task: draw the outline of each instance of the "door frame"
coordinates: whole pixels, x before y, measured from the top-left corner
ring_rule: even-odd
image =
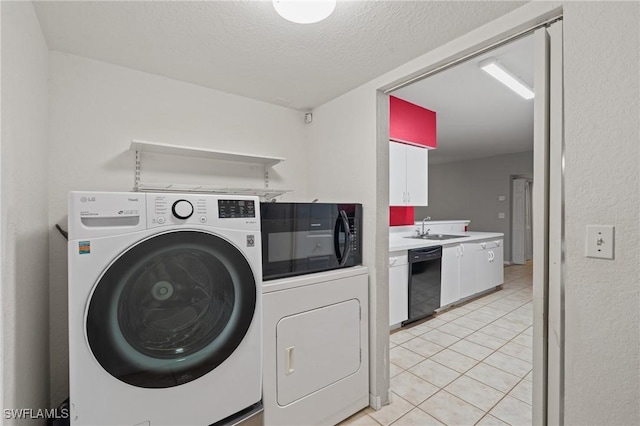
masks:
[[[560,73],[553,75],[547,86],[552,85],[557,92],[549,94],[550,102],[556,105],[545,118],[550,142],[542,153],[534,147],[534,177],[542,191],[539,195],[544,201],[540,211],[544,211],[543,226],[534,226],[534,243],[538,240],[538,250],[534,249],[534,265],[539,262],[540,266],[534,276],[534,300],[537,292],[541,297],[534,305],[534,342],[533,425],[563,424],[563,396],[562,385],[564,373],[563,354],[564,340],[562,314],[564,308],[563,289],[563,244],[562,217],[564,196],[562,189],[563,170],[562,165],[563,142],[562,105],[563,101],[562,84],[562,35],[561,30],[552,30],[554,41],[552,45],[546,44],[544,50],[547,59],[552,56],[560,60]],[[376,97],[376,130],[377,182],[387,182],[384,188],[388,188],[388,139],[389,93],[495,48],[561,20],[563,15],[562,5],[556,4],[546,4],[534,2],[475,30],[433,51],[420,61],[411,62],[401,69],[405,73],[403,77],[379,86]],[[385,385],[390,395],[388,365],[388,329],[373,331],[375,339],[383,339],[386,333],[386,354],[381,354],[387,371],[373,376],[374,388],[381,390]],[[550,321],[559,328],[554,331],[556,340],[551,356],[547,356]],[[388,206],[387,214],[378,214],[376,228],[381,229],[388,220]],[[388,257],[388,247],[380,247],[377,254],[378,259]],[[380,213],[383,198],[388,202],[388,194],[381,194],[377,204]],[[550,276],[553,276],[555,290],[549,292]],[[552,178],[550,195],[549,186],[539,184],[548,181]],[[381,362],[374,360],[372,368],[379,367]],[[553,217],[555,222],[549,227],[548,217]],[[549,108],[549,103],[545,96],[546,105],[540,109]],[[545,29],[544,33],[548,44],[549,34]],[[373,408],[380,409],[379,399]],[[546,265],[553,265],[552,273]],[[536,155],[541,157],[535,162]]]

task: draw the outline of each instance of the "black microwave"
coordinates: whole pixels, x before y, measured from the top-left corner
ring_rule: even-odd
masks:
[[[299,203],[260,203],[261,223],[263,280],[267,280],[288,277],[358,265],[362,265],[362,204]]]

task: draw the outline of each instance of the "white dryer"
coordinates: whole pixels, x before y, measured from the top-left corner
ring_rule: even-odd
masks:
[[[368,272],[367,267],[358,266],[349,268],[266,281],[264,287],[264,423],[269,426],[313,426],[334,425],[369,405]]]
[[[159,193],[71,192],[69,196],[69,338],[71,425],[207,425],[231,419],[236,415],[261,401],[262,350],[261,311],[261,247],[258,197]]]

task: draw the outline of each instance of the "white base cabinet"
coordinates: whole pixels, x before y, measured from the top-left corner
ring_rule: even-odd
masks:
[[[440,307],[446,307],[462,300],[500,285],[504,282],[504,266],[503,239],[497,239],[443,246],[441,268],[441,290]],[[389,253],[389,318],[390,326],[396,326],[408,319],[408,277],[409,273],[408,252],[404,250]]]
[[[408,256],[407,251],[390,253],[389,260],[389,318],[390,326],[397,325],[408,319]]]
[[[461,250],[461,245],[455,245],[457,246],[443,247],[442,256],[441,285],[441,299],[440,306],[443,307],[452,304],[460,299],[460,272]]]
[[[460,259],[459,263],[460,267],[460,284],[459,299],[463,299],[472,295],[475,294],[477,276],[476,271],[476,262],[474,252],[475,244],[472,243],[459,244],[460,250]]]
[[[496,241],[483,242],[479,243],[477,249],[474,254],[476,265],[476,278],[474,294],[487,290],[503,283],[503,253],[502,240],[494,240]]]
[[[448,277],[454,273],[450,271],[456,259],[458,267],[458,283],[457,287],[458,298],[453,301],[462,299],[498,286],[504,282],[503,263],[504,265],[503,239],[460,244],[452,247],[447,247],[443,250],[442,291],[443,295],[455,292],[457,290],[445,288],[450,281]],[[451,253],[448,257],[444,254],[447,249]],[[442,303],[443,307],[453,302]],[[457,248],[457,252],[452,251]],[[457,258],[453,258],[456,253]]]

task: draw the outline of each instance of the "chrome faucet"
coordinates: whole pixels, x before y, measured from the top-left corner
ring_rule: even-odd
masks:
[[[422,220],[422,229],[421,236],[428,235],[431,228],[427,229],[426,234],[424,229],[425,225],[425,221],[429,221],[432,219],[428,216]]]

